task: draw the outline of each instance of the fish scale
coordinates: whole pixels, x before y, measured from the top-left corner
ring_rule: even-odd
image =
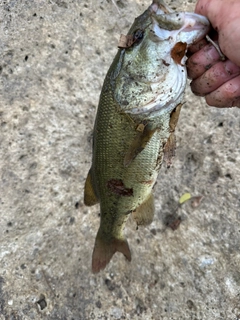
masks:
[[[106,267],[115,252],[122,252],[130,262],[131,254],[128,243],[124,235],[125,223],[131,213],[138,225],[148,225],[152,221],[154,213],[154,202],[152,190],[164,158],[169,166],[175,147],[174,129],[177,123],[186,82],[185,55],[187,46],[200,39],[208,32],[209,24],[207,18],[191,13],[175,13],[166,6],[162,0],[154,0],[148,9],[135,20],[127,35],[120,38],[120,48],[106,76],[100,97],[94,128],[92,165],[86,180],[84,194],[84,203],[90,206],[100,202],[100,225],[95,242],[92,259],[92,270],[95,274]]]
[[[108,208],[112,201],[111,197],[114,197],[115,203],[117,202],[116,211],[125,211],[129,207],[128,211],[135,209],[142,199],[147,191],[151,190],[155,181],[149,186],[138,184],[142,181],[147,181],[152,179],[157,166],[157,160],[161,150],[161,161],[163,155],[162,148],[169,135],[169,126],[168,126],[170,115],[166,113],[165,117],[161,117],[158,122],[162,121],[161,131],[156,131],[147,147],[138,155],[138,161],[134,161],[130,166],[124,168],[124,157],[130,146],[131,141],[135,139],[137,133],[136,129],[136,125],[127,114],[122,114],[118,112],[119,106],[113,98],[113,91],[109,83],[107,75],[107,90],[102,93],[100,99],[100,106],[96,118],[96,124],[94,130],[97,134],[95,135],[93,144],[95,145],[93,159],[93,167],[97,162],[96,173],[93,184],[98,186],[96,193],[99,198],[103,199],[100,204],[101,206],[101,212],[104,207]],[[137,190],[134,189],[134,195],[130,197],[120,197],[116,195],[112,195],[107,188],[107,183],[110,179],[121,177],[126,187],[131,188],[137,185]],[[104,197],[107,190],[108,197]],[[109,74],[112,73],[110,68]],[[164,129],[164,123],[166,124]]]

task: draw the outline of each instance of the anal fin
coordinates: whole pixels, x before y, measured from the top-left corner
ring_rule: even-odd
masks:
[[[149,197],[138,207],[137,207],[135,211],[132,212],[132,215],[134,219],[138,226],[141,225],[145,226],[150,224],[152,221],[154,216],[155,208],[154,202],[154,198],[152,193],[150,193]]]
[[[92,206],[98,203],[99,201],[97,197],[93,188],[92,181],[91,172],[91,168],[88,173],[88,175],[85,182],[84,191],[84,204],[87,206]]]

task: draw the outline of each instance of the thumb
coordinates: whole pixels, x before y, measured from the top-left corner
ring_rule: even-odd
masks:
[[[201,14],[207,17],[215,30],[219,33],[219,45],[221,49],[225,56],[237,65],[240,66],[240,26],[239,22],[240,16],[240,0],[230,0],[226,1],[218,0],[198,0],[195,10],[196,13]]]

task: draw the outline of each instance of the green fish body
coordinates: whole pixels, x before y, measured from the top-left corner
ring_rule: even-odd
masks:
[[[149,8],[140,16],[136,18],[127,36],[122,36],[118,52],[107,74],[103,85],[94,127],[92,165],[85,183],[84,202],[90,206],[100,202],[101,220],[95,243],[92,260],[92,270],[95,274],[106,267],[115,252],[122,252],[130,262],[131,253],[123,232],[128,217],[131,213],[139,226],[151,223],[154,213],[154,201],[152,191],[154,185],[164,157],[170,159],[175,147],[174,130],[177,123],[186,82],[185,54],[188,46],[205,36],[209,29],[208,19],[193,13],[174,13],[160,0],[155,0]]]

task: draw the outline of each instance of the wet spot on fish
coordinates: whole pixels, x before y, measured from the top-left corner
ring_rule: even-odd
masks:
[[[180,42],[176,43],[176,44],[171,51],[171,56],[172,58],[175,62],[176,63],[181,65],[181,61],[184,56],[186,52],[187,46],[187,44],[182,42]]]
[[[112,193],[122,196],[133,196],[133,188],[128,188],[126,187],[121,179],[112,179],[108,181],[107,184],[108,189],[112,191]]]

